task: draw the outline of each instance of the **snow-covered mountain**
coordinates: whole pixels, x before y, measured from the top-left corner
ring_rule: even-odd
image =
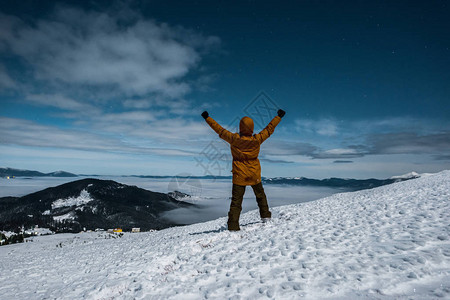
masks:
[[[267,299],[450,299],[450,170],[437,174],[368,190],[338,194],[316,201],[274,208],[272,221],[264,224],[260,222],[257,211],[252,211],[241,216],[241,232],[228,232],[225,228],[226,218],[193,225],[143,233],[128,233],[120,238],[113,238],[103,233],[64,234],[34,238],[34,242],[0,247],[0,299]]]
[[[179,201],[166,194],[154,192],[118,183],[110,180],[88,179],[83,179],[46,189],[21,197],[10,197],[0,198],[0,230],[8,230],[12,231],[23,226],[27,228],[36,226],[46,227],[59,232],[79,232],[84,228],[93,230],[97,228],[105,229],[118,227],[130,230],[134,227],[139,227],[144,230],[165,228],[177,225],[159,216],[160,214],[177,208],[194,205]]]

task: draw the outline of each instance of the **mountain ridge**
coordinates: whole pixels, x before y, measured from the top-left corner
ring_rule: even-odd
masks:
[[[419,174],[415,172],[411,172],[403,175],[394,176],[384,179],[377,179],[373,178],[365,179],[340,178],[334,177],[322,179],[316,179],[305,177],[262,177],[262,182],[269,184],[283,184],[307,186],[333,187],[336,188],[348,188],[352,190],[359,190],[377,187],[393,183],[417,178],[430,175],[431,174]],[[17,177],[103,177],[107,175],[87,175],[75,174],[63,171],[57,171],[49,173],[44,173],[37,171],[8,168],[2,167],[0,170],[0,177],[14,176]],[[124,175],[118,177],[130,177],[156,179],[175,178],[208,179],[231,179],[233,176],[217,176],[207,175],[203,176],[185,175],[180,174],[175,176],[165,175]]]
[[[377,179],[373,178],[367,179],[349,179],[337,178],[333,177],[324,179],[314,179],[303,177],[284,177],[266,178],[262,181],[266,184],[285,184],[289,185],[312,186],[322,187],[345,188],[350,189],[355,191],[359,190],[368,189],[399,182],[414,179],[422,177],[418,174],[413,172],[407,176],[403,175],[399,176],[394,176],[390,178],[386,179]]]
[[[0,170],[0,177],[78,177],[78,175],[69,172],[63,171],[56,171],[48,173],[44,173],[37,171],[31,170],[17,169],[6,167],[1,167]]]

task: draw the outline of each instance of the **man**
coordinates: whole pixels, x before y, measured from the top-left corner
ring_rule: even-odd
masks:
[[[248,117],[243,117],[240,121],[239,127],[240,133],[233,133],[225,129],[209,116],[208,112],[204,111],[201,115],[215,132],[224,140],[230,144],[233,161],[232,170],[233,176],[232,199],[228,216],[228,230],[233,231],[240,230],[239,223],[239,219],[242,208],[242,202],[246,186],[250,185],[254,191],[262,220],[265,221],[271,218],[266,196],[261,181],[261,167],[258,157],[260,149],[260,145],[272,134],[286,112],[280,109],[277,114],[271,121],[260,133],[253,135],[254,124],[252,119]]]

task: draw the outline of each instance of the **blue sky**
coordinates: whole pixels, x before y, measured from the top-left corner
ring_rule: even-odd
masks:
[[[450,108],[450,4],[446,1],[347,1],[343,4],[336,1],[177,1],[57,1],[2,1],[0,7],[0,166],[48,171],[63,170],[80,174],[137,175],[175,175],[181,173],[199,175],[230,175],[229,149],[204,122],[199,113],[206,109],[221,124],[233,131],[237,120],[245,115],[255,118],[257,132],[274,116],[276,109],[283,108],[287,113],[271,138],[263,144],[260,156],[263,176],[270,177],[281,176],[379,178],[411,172],[435,172],[450,168]]]

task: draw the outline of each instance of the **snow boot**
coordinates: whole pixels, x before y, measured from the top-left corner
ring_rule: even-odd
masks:
[[[228,222],[227,224],[229,232],[230,231],[238,231],[240,230],[239,223],[232,222]]]

